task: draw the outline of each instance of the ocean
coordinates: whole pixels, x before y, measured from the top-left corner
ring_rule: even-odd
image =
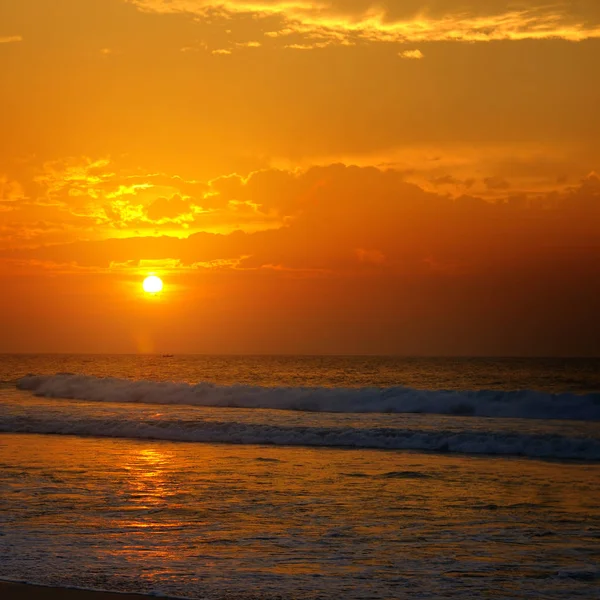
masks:
[[[58,586],[217,600],[451,598],[598,598],[600,590],[600,359],[425,358],[304,356],[0,355],[0,579]]]

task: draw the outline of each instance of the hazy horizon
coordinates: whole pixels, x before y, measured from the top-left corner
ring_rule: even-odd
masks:
[[[0,352],[0,356],[16,355],[33,356],[42,355],[65,356],[79,355],[84,356],[146,356],[167,357],[176,356],[239,357],[295,357],[368,358],[388,358],[409,360],[414,359],[422,359],[433,360],[437,359],[450,360],[454,359],[477,360],[484,360],[488,359],[497,360],[545,360],[593,360],[600,359],[600,355],[490,355],[468,355],[464,354],[450,355],[373,354],[363,354],[355,353],[351,354],[337,353],[239,353],[232,352],[228,353],[200,352],[150,352],[146,353],[136,352],[99,352],[77,351],[73,352],[63,351],[38,352],[34,351],[18,351],[16,352]]]

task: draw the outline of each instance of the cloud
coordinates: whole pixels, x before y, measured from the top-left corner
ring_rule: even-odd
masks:
[[[0,36],[0,44],[11,43],[15,43],[23,41],[23,40],[22,36],[18,35],[13,35],[15,36]]]
[[[590,193],[595,196],[600,195],[600,176],[596,172],[592,171],[581,181],[581,185],[582,189]]]
[[[510,188],[510,183],[506,180],[501,177],[493,176],[495,177],[486,177],[483,181],[488,190],[499,190],[504,191]]]
[[[25,213],[15,218],[26,219],[35,213],[38,221],[41,214],[49,222],[66,223],[70,231],[88,239],[130,235],[133,230],[139,235],[164,233],[182,237],[197,231],[229,232],[237,229],[253,231],[281,226],[285,213],[285,206],[263,208],[253,201],[251,190],[257,189],[261,178],[259,173],[254,174],[255,184],[243,188],[245,193],[235,194],[235,186],[245,182],[244,178],[235,175],[220,178],[206,183],[161,173],[150,173],[141,169],[125,168],[110,158],[94,159],[84,156],[47,162],[40,166],[31,183],[33,197],[16,203],[25,193],[20,185],[5,177],[0,179],[0,210],[7,211],[21,207]]]
[[[94,187],[100,185],[114,177],[114,174],[106,169],[110,163],[109,159],[105,158],[94,160],[88,157],[71,157],[61,160],[45,162],[41,171],[33,180],[37,183],[43,185],[47,190],[48,198],[52,198],[66,188],[70,190],[88,191]]]
[[[420,50],[417,49],[413,50],[407,50],[399,53],[400,58],[411,59],[415,59],[419,60],[424,58],[424,55]]]
[[[324,48],[330,45],[330,42],[314,42],[316,43],[302,44],[297,43],[293,44],[288,44],[283,47],[296,50],[312,50],[320,48]]]
[[[600,177],[593,173],[568,189],[526,198],[509,198],[497,192],[495,201],[472,195],[455,197],[427,191],[404,180],[404,173],[391,169],[363,168],[336,164],[299,171],[263,170],[244,177],[233,175],[208,182],[206,194],[216,210],[260,210],[260,215],[285,214],[271,230],[218,232],[196,231],[183,233],[180,225],[169,236],[125,229],[120,236],[105,231],[102,238],[38,243],[40,233],[21,246],[0,247],[0,268],[4,273],[37,274],[37,288],[26,297],[58,303],[56,293],[42,287],[50,274],[71,278],[69,284],[60,283],[60,306],[78,319],[78,332],[90,321],[80,297],[98,297],[103,315],[109,307],[127,321],[137,318],[141,306],[132,293],[144,271],[157,269],[170,280],[169,322],[189,335],[200,317],[203,335],[232,339],[231,352],[251,330],[260,343],[252,349],[266,351],[299,351],[298,344],[307,352],[326,350],[316,342],[323,336],[337,341],[328,351],[428,353],[589,353],[596,347],[600,328],[596,304],[600,289]],[[162,196],[146,206],[153,217],[175,218],[189,207],[184,197]],[[283,338],[295,340],[293,345],[272,345],[265,340],[283,327]],[[47,220],[28,223],[28,227],[56,236]],[[18,233],[10,223],[7,232],[0,226],[0,237]],[[117,297],[116,282],[131,286]],[[115,293],[113,303],[102,300]],[[127,310],[115,306],[129,302]]]
[[[25,193],[21,184],[17,181],[11,179],[5,175],[0,175],[0,210],[9,210],[14,207],[15,203],[25,198]]]
[[[451,0],[443,3],[434,10],[428,10],[419,2],[409,2],[400,6],[386,7],[374,2],[346,1],[339,0],[315,2],[302,0],[128,0],[143,11],[162,13],[181,13],[215,18],[219,16],[230,17],[237,14],[280,18],[280,28],[268,31],[266,35],[274,38],[292,33],[308,37],[318,37],[342,43],[357,40],[407,43],[448,41],[457,42],[477,42],[558,39],[577,41],[600,37],[600,23],[592,18],[593,4],[584,2],[578,7],[573,8],[566,4],[554,4],[533,0],[514,9],[506,1],[492,4]]]
[[[342,214],[352,214],[351,206],[336,204],[338,199],[348,197],[347,205],[355,203],[357,190],[362,188],[365,198],[372,193],[365,183],[372,177],[372,187],[388,197],[406,197],[406,189],[431,194],[426,198],[456,198],[468,193],[470,197],[497,200],[509,196],[511,205],[529,203],[528,199],[568,190],[567,181],[556,184],[556,172],[569,174],[568,182],[580,181],[587,170],[579,164],[577,169],[560,154],[541,155],[538,148],[513,148],[468,149],[423,147],[410,149],[375,168],[365,166],[378,161],[377,157],[369,156],[357,160],[361,168],[344,166],[351,163],[353,157],[346,157],[343,163],[300,168],[283,167],[258,170],[244,176],[235,173],[204,182],[161,173],[151,173],[141,168],[127,168],[110,158],[72,157],[44,163],[30,181],[15,182],[15,177],[0,178],[0,210],[18,225],[20,233],[14,239],[15,246],[43,243],[50,238],[46,232],[33,227],[34,234],[24,233],[29,219],[65,226],[64,239],[98,239],[114,237],[169,235],[183,239],[196,232],[228,233],[238,230],[248,233],[291,226],[294,222],[316,214],[314,204],[319,201],[322,211],[333,206]],[[355,243],[347,250],[348,256],[358,248],[381,250],[374,239]],[[342,182],[356,179],[356,189],[341,188]],[[591,195],[594,174],[585,179]],[[359,228],[371,218],[368,214],[356,222]],[[381,202],[382,215],[390,208],[388,202]],[[321,190],[329,190],[329,197],[321,198]],[[51,241],[61,241],[58,234]],[[381,172],[386,183],[382,188]],[[482,178],[481,173],[494,174]]]
[[[191,212],[191,204],[190,200],[183,200],[180,195],[175,195],[169,199],[164,197],[159,197],[146,207],[146,214],[149,219],[156,222],[165,221],[170,221],[181,222],[185,220],[191,221],[193,218]]]
[[[463,187],[467,189],[471,188],[475,183],[475,178],[469,178],[465,180],[461,180],[451,175],[444,175],[442,176],[434,177],[429,180],[435,187],[444,186]]]
[[[392,170],[331,165],[294,173],[275,170],[260,171],[245,178],[229,176],[211,182],[214,203],[222,205],[260,206],[264,214],[274,211],[292,215],[277,228],[253,232],[236,231],[226,234],[198,232],[179,238],[171,236],[145,236],[82,242],[11,251],[4,258],[28,259],[106,268],[112,263],[146,260],[177,260],[183,267],[223,260],[235,270],[253,270],[276,266],[287,271],[310,270],[348,276],[376,267],[395,277],[422,274],[444,276],[459,273],[487,273],[489,269],[549,268],[553,262],[575,261],[594,262],[600,258],[592,251],[600,234],[600,178],[593,174],[565,192],[529,198],[525,203],[501,197],[491,202],[474,196],[450,197],[428,192],[403,180],[402,174]],[[178,219],[190,211],[191,203],[178,196],[157,199],[145,210],[151,219]]]
[[[405,180],[416,184],[430,191],[438,191],[445,185],[444,192],[453,194],[462,193],[467,189],[478,196],[494,198],[503,190],[489,188],[483,180],[490,179],[489,183],[498,183],[502,180],[509,185],[513,194],[532,194],[537,195],[554,191],[565,186],[569,182],[577,182],[598,164],[598,156],[587,155],[575,144],[548,144],[520,142],[507,144],[500,143],[456,144],[446,143],[409,145],[388,148],[380,152],[359,152],[308,157],[303,161],[292,161],[282,158],[273,160],[272,164],[284,169],[300,166],[306,168],[311,165],[325,165],[334,163],[353,164],[360,166],[374,165],[402,172]]]

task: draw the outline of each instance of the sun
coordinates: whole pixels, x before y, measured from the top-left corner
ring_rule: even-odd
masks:
[[[146,278],[143,282],[143,288],[145,292],[154,294],[155,293],[159,293],[163,288],[163,283],[161,279],[155,275],[151,275]]]

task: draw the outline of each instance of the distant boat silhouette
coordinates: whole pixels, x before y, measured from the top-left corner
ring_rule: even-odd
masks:
[[[171,358],[175,356],[172,354],[163,354],[162,357],[165,358]]]

